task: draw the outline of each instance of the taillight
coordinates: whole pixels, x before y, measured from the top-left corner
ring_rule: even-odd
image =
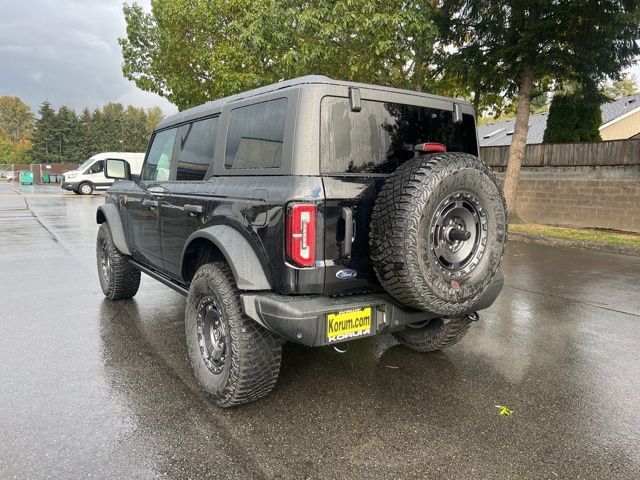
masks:
[[[419,152],[430,153],[435,153],[446,152],[446,147],[444,144],[431,142],[422,143],[415,146],[414,149]]]
[[[295,203],[288,205],[286,225],[286,252],[288,259],[296,265],[304,267],[313,266],[315,262],[316,232],[316,206],[312,204]]]

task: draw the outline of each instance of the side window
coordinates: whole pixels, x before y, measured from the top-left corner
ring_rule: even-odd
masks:
[[[100,173],[103,172],[104,168],[104,161],[100,160],[91,165],[87,173],[92,174]]]
[[[177,161],[176,176],[176,180],[183,181],[199,181],[204,179],[207,169],[213,160],[215,144],[217,134],[218,118],[216,117],[195,122],[181,127],[179,133],[179,151]]]
[[[235,169],[277,168],[282,165],[282,154],[287,104],[287,99],[284,98],[237,108],[231,112],[225,155],[225,167]]]
[[[145,165],[142,177],[143,180],[160,181],[168,181],[169,177],[171,161],[176,136],[177,128],[160,131],[154,135],[152,144]]]

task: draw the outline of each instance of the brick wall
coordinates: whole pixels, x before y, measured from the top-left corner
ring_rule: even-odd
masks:
[[[636,180],[605,178],[594,179],[560,178],[552,172],[531,172],[529,167],[525,167],[521,173],[517,202],[517,212],[522,220],[529,223],[534,223],[593,228],[602,228],[640,232],[640,171],[636,172]],[[597,178],[596,172],[590,172]],[[630,176],[635,172],[626,172]]]
[[[613,229],[640,233],[640,140],[630,140],[622,142],[604,142],[600,144],[582,144],[577,150],[575,145],[533,145],[527,147],[527,157],[521,171],[517,201],[517,213],[524,222],[554,225]],[[494,146],[491,150],[481,149],[481,156],[496,172],[499,178],[503,180],[508,147],[498,150]]]

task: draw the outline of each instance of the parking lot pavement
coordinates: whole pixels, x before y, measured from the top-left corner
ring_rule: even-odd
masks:
[[[352,342],[344,355],[329,348],[309,349],[286,344],[280,378],[273,394],[261,401],[231,410],[218,410],[197,387],[188,365],[183,330],[184,298],[144,275],[140,291],[133,301],[104,301],[94,270],[95,208],[104,197],[81,197],[50,187],[0,186],[0,430],[0,478],[295,478],[527,478],[544,479],[567,478],[632,479],[640,476],[640,258],[516,243],[509,244],[503,267],[508,280],[501,296],[459,344],[441,353],[419,354],[404,350],[387,335]],[[510,416],[499,416],[497,405],[506,405],[515,412]]]

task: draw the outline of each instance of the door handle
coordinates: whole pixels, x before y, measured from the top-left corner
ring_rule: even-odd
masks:
[[[145,199],[144,199],[142,203],[143,205],[151,208],[157,207],[159,206],[159,202],[155,200]]]
[[[353,230],[353,218],[352,209],[347,207],[343,207],[341,216],[344,221],[345,227],[345,237],[342,246],[342,256],[347,257],[351,257],[352,252]]]
[[[152,186],[147,189],[148,192],[154,195],[165,195],[169,193],[169,190],[162,186]]]
[[[195,213],[202,213],[203,209],[202,205],[186,204],[184,206],[184,210],[188,212]]]

